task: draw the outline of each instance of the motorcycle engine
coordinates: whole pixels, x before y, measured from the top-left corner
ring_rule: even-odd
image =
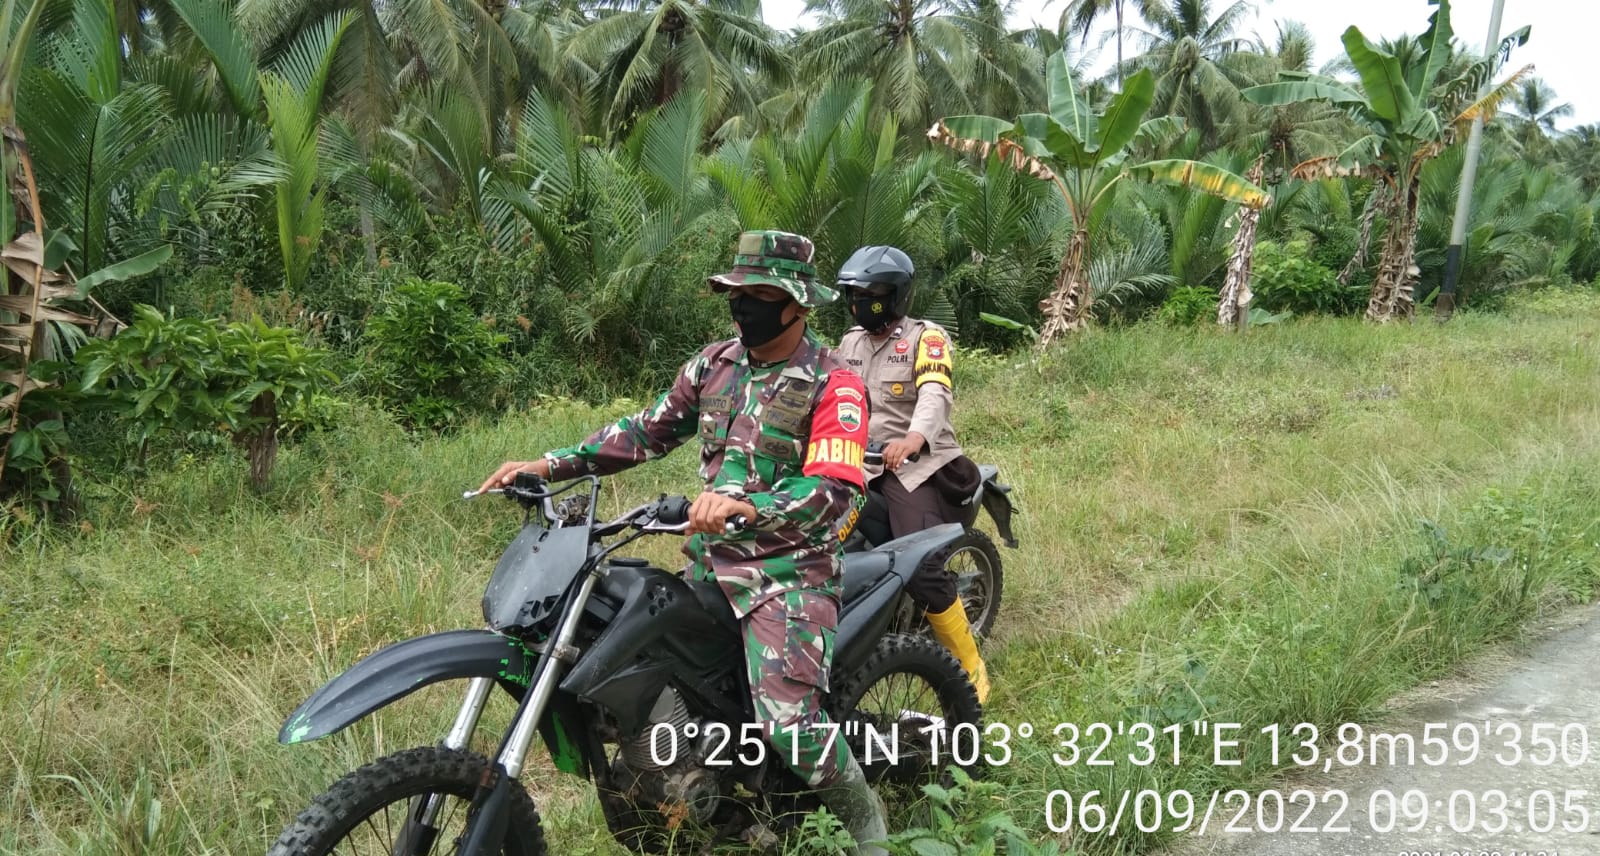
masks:
[[[625,785],[629,799],[641,807],[655,807],[663,813],[704,823],[709,821],[722,798],[730,792],[731,784],[723,773],[705,764],[708,752],[705,723],[692,717],[679,693],[670,686],[662,691],[651,712],[650,719],[642,734],[621,744],[616,771]]]

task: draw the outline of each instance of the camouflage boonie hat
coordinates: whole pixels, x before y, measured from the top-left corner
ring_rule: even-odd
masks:
[[[730,272],[707,277],[713,291],[720,293],[732,288],[749,285],[769,285],[783,289],[804,307],[812,308],[832,303],[838,296],[834,290],[817,282],[813,262],[814,246],[811,240],[801,235],[772,230],[744,232],[740,237],[733,268]]]

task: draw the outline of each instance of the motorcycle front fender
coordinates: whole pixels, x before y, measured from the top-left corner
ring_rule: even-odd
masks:
[[[454,630],[418,637],[385,647],[360,661],[316,691],[289,716],[279,733],[279,743],[295,744],[328,736],[422,687],[445,680],[485,677],[496,679],[509,690],[527,688],[539,657],[515,638],[485,630]]]

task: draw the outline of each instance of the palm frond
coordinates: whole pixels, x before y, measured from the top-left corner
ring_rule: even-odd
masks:
[[[171,0],[171,5],[203,46],[236,112],[242,116],[256,116],[260,104],[260,94],[255,53],[232,18],[227,4],[221,0]]]

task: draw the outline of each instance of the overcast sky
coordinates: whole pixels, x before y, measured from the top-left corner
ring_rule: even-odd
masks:
[[[1536,73],[1555,89],[1559,101],[1571,104],[1575,114],[1559,122],[1559,128],[1600,122],[1600,92],[1594,92],[1596,53],[1594,34],[1600,31],[1600,4],[1589,0],[1504,0],[1501,37],[1526,24],[1532,28],[1529,42],[1512,53],[1511,64],[1502,74],[1532,62]],[[1341,34],[1352,24],[1372,39],[1426,31],[1433,7],[1423,0],[1256,0],[1257,14],[1245,25],[1243,35],[1275,39],[1278,20],[1297,20],[1307,25],[1317,44],[1316,66],[1342,53]],[[1492,0],[1455,0],[1451,3],[1453,28],[1460,42],[1480,52],[1486,40]],[[1017,0],[1011,24],[1018,28],[1034,21],[1054,28],[1068,0]],[[812,18],[801,19],[806,0],[762,0],[766,23],[779,29],[816,24]],[[1098,52],[1096,69],[1108,67],[1115,58],[1114,40]],[[1137,35],[1125,41],[1124,54],[1138,51]],[[1090,35],[1089,50],[1099,43],[1098,35]],[[1228,0],[1215,0],[1213,7],[1221,9]]]

